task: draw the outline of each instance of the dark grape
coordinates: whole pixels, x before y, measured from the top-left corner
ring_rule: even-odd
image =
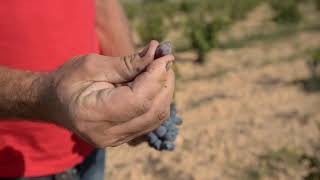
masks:
[[[166,121],[158,128],[152,132],[147,135],[148,139],[149,145],[157,150],[161,151],[164,150],[168,151],[172,151],[176,148],[174,142],[179,132],[179,130],[177,126],[178,125],[182,124],[182,119],[179,117],[177,115],[175,104],[171,104],[170,109],[170,118]]]
[[[155,149],[160,150],[162,142],[159,138],[154,144]]]
[[[168,131],[171,132],[176,131],[177,127],[176,128],[176,124],[172,123],[168,126],[170,127],[167,127]]]
[[[170,42],[167,41],[165,42],[160,43],[155,52],[155,56],[154,59],[160,58],[160,57],[171,54],[172,52],[172,47]]]
[[[169,151],[173,151],[175,149],[175,145],[173,143],[166,141],[165,140],[162,144],[162,149],[165,149]]]
[[[164,126],[160,126],[159,128],[155,130],[155,132],[158,137],[162,137],[166,134],[167,130],[168,129]]]
[[[170,107],[170,112],[176,113],[176,106],[173,104],[171,104]]]
[[[167,128],[170,126],[171,122],[168,120],[166,121],[161,125],[164,126]]]
[[[177,125],[181,125],[182,124],[182,120],[181,118],[177,116],[177,111],[176,107],[174,103],[173,102],[170,106],[170,118],[166,121],[158,128],[152,132],[147,135],[148,141],[150,146],[158,150],[163,150],[172,151],[176,148],[174,142],[179,132]],[[155,58],[156,59],[161,57],[172,53],[172,47],[170,42],[163,42],[161,43],[160,43],[156,50],[154,59]]]
[[[159,140],[158,136],[152,132],[147,135],[148,137],[149,143],[152,144],[156,142],[158,140]]]
[[[165,135],[163,138],[164,139],[167,141],[174,141],[176,139],[177,135],[177,134],[173,132],[169,132],[166,134]]]
[[[182,119],[179,117],[177,117],[173,119],[174,123],[177,125],[181,125],[182,123]]]

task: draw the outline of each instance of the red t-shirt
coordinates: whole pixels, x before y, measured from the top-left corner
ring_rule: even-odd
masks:
[[[53,70],[66,61],[74,56],[82,54],[99,52],[97,37],[96,37],[94,24],[95,14],[95,5],[94,0],[4,0],[0,2],[0,66],[4,66],[12,68],[35,71],[49,71]],[[68,131],[52,124],[33,122],[20,119],[16,121],[0,120],[0,177],[17,177],[42,176],[61,172],[74,166],[82,161],[87,154],[91,152],[93,148]]]

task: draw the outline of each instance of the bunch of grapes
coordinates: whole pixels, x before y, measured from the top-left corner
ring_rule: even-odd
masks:
[[[169,119],[164,122],[160,127],[153,131],[148,134],[147,133],[147,137],[149,145],[157,150],[161,151],[163,150],[172,151],[176,148],[174,142],[178,134],[179,130],[177,126],[182,124],[182,120],[181,118],[177,116],[177,112],[176,107],[174,103],[173,102],[170,106],[170,115]],[[156,50],[154,59],[155,58],[156,59],[161,57],[172,53],[172,49],[171,44],[170,42],[162,42],[160,44]]]
[[[174,103],[172,103],[170,107],[170,118],[164,122],[161,126],[152,132],[148,134],[147,134],[149,145],[157,150],[161,151],[163,150],[172,151],[176,148],[174,142],[178,134],[179,130],[177,126],[182,124],[182,119],[178,116],[177,115],[176,107]]]

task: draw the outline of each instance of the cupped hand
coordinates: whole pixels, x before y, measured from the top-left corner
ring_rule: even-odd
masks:
[[[50,74],[50,96],[51,96],[47,114],[48,119],[52,119],[55,123],[72,131],[90,143],[98,147],[116,146],[129,141],[150,131],[156,128],[165,120],[169,117],[169,111],[174,89],[174,74],[170,67],[174,58],[172,55],[167,55],[154,60],[155,51],[159,44],[157,41],[151,41],[149,45],[141,52],[133,55],[122,57],[110,57],[94,54],[75,57]]]

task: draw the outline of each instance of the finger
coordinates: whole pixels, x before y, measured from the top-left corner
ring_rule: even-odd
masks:
[[[142,51],[138,53],[140,57],[144,57],[148,51],[149,48],[152,41],[149,43],[149,44],[144,47]]]
[[[129,86],[123,86],[112,89],[103,89],[97,92],[96,93],[95,103],[97,107],[96,106],[96,110],[100,112],[105,112],[102,121],[112,120],[113,124],[114,125],[126,122],[147,112],[148,112],[152,105],[154,99],[148,99],[144,97],[137,97]]]
[[[137,146],[143,143],[144,142],[146,142],[148,140],[146,136],[145,135],[141,135],[143,136],[140,136],[136,138],[135,138],[128,142],[129,145],[132,146]]]
[[[146,72],[142,74],[131,83],[129,82],[130,86],[122,86],[114,88],[103,88],[93,91],[89,94],[84,94],[83,101],[89,108],[91,104],[96,104],[96,111],[104,112],[106,121],[112,119],[117,119],[115,124],[124,122],[130,120],[143,114],[148,112],[156,96],[160,93],[162,88],[165,87],[165,78],[168,74],[167,69],[167,64],[173,60],[173,56],[165,56],[154,61],[148,68]],[[101,82],[102,86],[104,87],[103,82]]]
[[[165,85],[166,83],[168,73],[171,68],[172,60],[173,62],[174,58],[172,55],[168,55],[163,57],[156,60],[147,67],[146,72],[143,73],[136,77],[136,79],[132,82],[131,86],[133,90],[133,91],[137,97],[141,97],[141,96],[148,99],[154,99],[155,97]]]
[[[122,143],[130,140],[147,133],[155,129],[161,125],[161,123],[169,118],[170,110],[170,104],[172,100],[174,88],[174,77],[173,72],[169,72],[168,78],[166,86],[156,99],[153,104],[149,112],[146,113],[139,117],[135,118],[131,120],[108,129],[108,133],[115,134],[114,136],[122,137]]]
[[[173,57],[165,56],[155,61],[148,67],[147,71],[138,76],[129,86],[121,86],[116,88],[110,89],[104,89],[97,91],[95,97],[93,104],[97,104],[100,111],[104,111],[108,118],[106,119],[117,119],[119,124],[120,123],[130,120],[143,114],[148,112],[156,96],[160,93],[162,88],[166,87],[166,79],[170,71],[167,71],[167,64],[173,60]],[[121,109],[121,111],[118,110]]]
[[[175,87],[175,78],[174,73],[171,69],[167,76],[167,79],[164,90],[163,90],[159,96],[160,97],[156,99],[149,112],[148,111],[148,115],[150,112],[150,116],[158,113],[158,119],[161,121],[157,124],[155,123],[153,127],[147,128],[146,129],[142,134],[146,134],[146,133],[151,131],[159,127],[163,122],[169,118],[170,112],[170,105],[172,101]],[[169,114],[163,115],[161,115],[161,110],[158,110],[157,112],[157,107],[161,107],[162,106],[164,107],[166,112],[169,112]],[[169,117],[165,118],[160,118],[167,115]]]
[[[156,41],[151,41],[145,48],[142,52],[135,54],[127,56],[121,57],[107,61],[107,63],[111,65],[112,68],[110,68],[108,74],[108,78],[109,82],[114,83],[121,83],[128,82],[132,80],[139,74],[144,71],[149,64],[154,60],[154,56],[157,46],[158,48],[159,43]]]

